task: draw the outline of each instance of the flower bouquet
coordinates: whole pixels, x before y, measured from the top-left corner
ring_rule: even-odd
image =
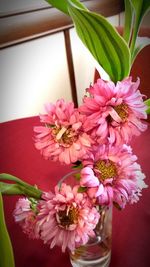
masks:
[[[133,154],[130,142],[133,136],[137,136],[146,130],[147,126],[145,121],[150,110],[150,100],[145,100],[145,96],[139,92],[140,78],[133,82],[130,76],[131,67],[137,55],[144,46],[149,44],[149,38],[137,38],[140,25],[143,17],[150,7],[150,1],[125,0],[125,23],[123,37],[119,35],[115,28],[101,15],[91,12],[78,0],[66,0],[62,1],[48,0],[48,2],[71,17],[80,38],[92,54],[100,66],[110,75],[107,81],[100,78],[87,89],[81,105],[77,109],[72,102],[66,103],[62,98],[54,104],[50,103],[45,105],[46,113],[40,116],[41,125],[34,127],[35,139],[34,137],[35,147],[46,160],[58,161],[62,164],[72,165],[72,172],[63,177],[53,191],[44,192],[36,186],[28,184],[20,179],[9,174],[0,174],[0,190],[1,194],[25,195],[18,200],[13,214],[16,222],[22,227],[23,232],[33,239],[41,239],[52,248],[56,245],[61,246],[63,253],[67,248],[71,254],[71,261],[73,266],[98,266],[108,266],[110,261],[111,209],[113,205],[120,210],[124,209],[127,203],[136,203],[141,196],[142,190],[148,186],[144,183],[145,176],[137,162],[137,157]],[[14,266],[13,254],[3,215],[2,197],[0,200],[0,211],[2,239],[3,262],[5,267]],[[101,247],[101,255],[97,255],[95,248],[92,255],[91,248],[93,244]],[[92,261],[93,254],[95,255]]]

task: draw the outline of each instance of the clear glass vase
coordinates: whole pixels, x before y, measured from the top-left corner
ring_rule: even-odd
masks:
[[[101,207],[103,206],[99,207],[100,217],[99,221],[94,231],[95,231],[95,236],[94,238],[90,238],[87,244],[83,246],[81,246],[74,251],[70,253],[70,260],[73,267],[108,267],[110,263],[111,256],[111,252],[112,230],[112,207]],[[59,182],[59,186],[61,186],[62,182],[64,182],[72,186],[79,183],[78,182],[74,177],[74,174],[78,173],[78,171],[73,171],[64,176]]]
[[[95,230],[96,235],[95,238],[90,239],[88,243],[85,245],[78,248],[72,253],[70,253],[70,260],[73,267],[108,267],[110,263],[111,255],[111,250],[112,230],[112,207],[108,208],[104,207],[105,208],[101,208],[100,212],[101,216],[99,222],[96,227]]]

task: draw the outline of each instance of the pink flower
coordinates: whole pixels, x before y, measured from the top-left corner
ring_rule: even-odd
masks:
[[[63,99],[57,101],[55,105],[49,104],[45,107],[48,114],[40,116],[41,121],[45,124],[44,126],[34,127],[34,130],[37,134],[35,140],[35,147],[40,150],[42,155],[47,159],[50,159],[56,161],[58,160],[63,163],[68,164],[75,162],[82,159],[83,155],[85,155],[91,146],[92,141],[88,135],[83,131],[82,126],[83,121],[84,117],[83,115],[79,114],[78,110],[74,108],[74,104],[71,102],[66,104]]]
[[[112,81],[105,81],[99,78],[96,83],[87,90],[90,94],[90,97],[84,97],[84,104],[80,107],[80,111],[87,116],[87,120],[84,124],[84,128],[86,132],[90,131],[93,138],[97,137],[97,142],[102,143],[107,142],[116,143],[117,145],[121,143],[127,143],[131,140],[132,136],[138,135],[142,132],[146,130],[147,127],[146,124],[140,121],[147,118],[146,111],[146,106],[143,101],[142,97],[143,97],[138,89],[140,82],[138,78],[136,82],[132,82],[132,78],[130,77],[119,82],[115,85]]]
[[[81,178],[80,182],[81,186],[88,187],[87,194],[92,198],[96,198],[98,203],[101,205],[112,205],[113,203],[119,205],[119,207],[124,208],[127,202],[131,203],[136,202],[141,194],[141,190],[147,187],[144,181],[145,175],[141,171],[140,165],[136,163],[137,157],[132,154],[131,148],[126,145],[121,146],[112,146],[100,145],[93,153],[90,157],[83,161],[83,165],[84,167],[81,171]]]
[[[40,237],[37,235],[39,234],[35,232],[35,227],[37,219],[36,210],[36,208],[32,209],[31,207],[32,203],[27,199],[29,198],[20,198],[16,204],[16,207],[14,211],[14,217],[16,222],[22,227],[23,231],[23,232],[29,236],[29,238],[34,239]],[[36,200],[34,200],[35,202],[34,204],[36,205]]]
[[[73,190],[70,186],[63,183],[60,188],[57,185],[55,188],[55,194],[50,193],[46,193],[42,196],[46,200],[41,202],[40,211],[38,215],[37,231],[40,232],[40,236],[42,240],[46,243],[50,244],[51,249],[56,245],[62,246],[63,253],[67,247],[72,251],[78,246],[85,244],[88,240],[90,236],[96,236],[93,230],[98,222],[100,216],[98,212],[92,205],[89,199],[85,193],[78,193],[78,186],[73,187]]]

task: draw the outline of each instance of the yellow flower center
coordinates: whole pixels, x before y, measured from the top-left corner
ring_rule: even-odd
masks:
[[[122,120],[123,121],[125,121],[128,116],[128,106],[125,104],[123,103],[119,105],[114,107],[114,109]]]
[[[57,142],[64,146],[69,146],[73,144],[77,139],[77,135],[75,131],[70,127],[64,127],[54,126],[52,130],[52,133],[54,137]]]
[[[78,209],[72,206],[67,208],[66,209],[61,211],[61,209],[58,213],[58,215],[57,220],[62,227],[67,227],[73,224],[76,224],[78,219]]]
[[[100,180],[104,180],[103,181],[106,179],[113,178],[115,178],[115,177],[117,174],[117,168],[115,164],[110,160],[98,160],[95,165],[95,168],[97,172],[98,170]]]

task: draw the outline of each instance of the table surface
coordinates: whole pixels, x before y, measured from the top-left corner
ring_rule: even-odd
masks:
[[[32,117],[30,118],[21,119],[0,124],[0,153],[1,157],[0,164],[0,172],[6,172],[21,178],[32,184],[36,184],[43,190],[51,190],[57,184],[58,180],[70,170],[70,166],[65,166],[49,161],[44,160],[34,146],[33,137],[34,139],[33,127],[39,125],[39,117]],[[113,225],[112,248],[112,258],[110,267],[143,267],[150,266],[150,188],[144,190],[141,199],[137,204],[129,205],[123,211],[113,210]],[[24,234],[19,226],[15,223],[12,215],[15,205],[15,203],[18,198],[17,196],[4,196],[5,215],[8,228],[11,238],[14,250],[16,265],[16,267],[71,267],[67,253],[62,253],[60,247],[55,247],[54,249],[50,249],[48,245],[44,245],[41,240],[31,240]],[[141,164],[143,172],[147,175],[146,183],[150,185],[150,179],[149,175],[150,167],[149,157],[150,139],[150,126],[149,129],[139,137],[134,138],[132,142],[133,151],[138,157],[138,162]]]

